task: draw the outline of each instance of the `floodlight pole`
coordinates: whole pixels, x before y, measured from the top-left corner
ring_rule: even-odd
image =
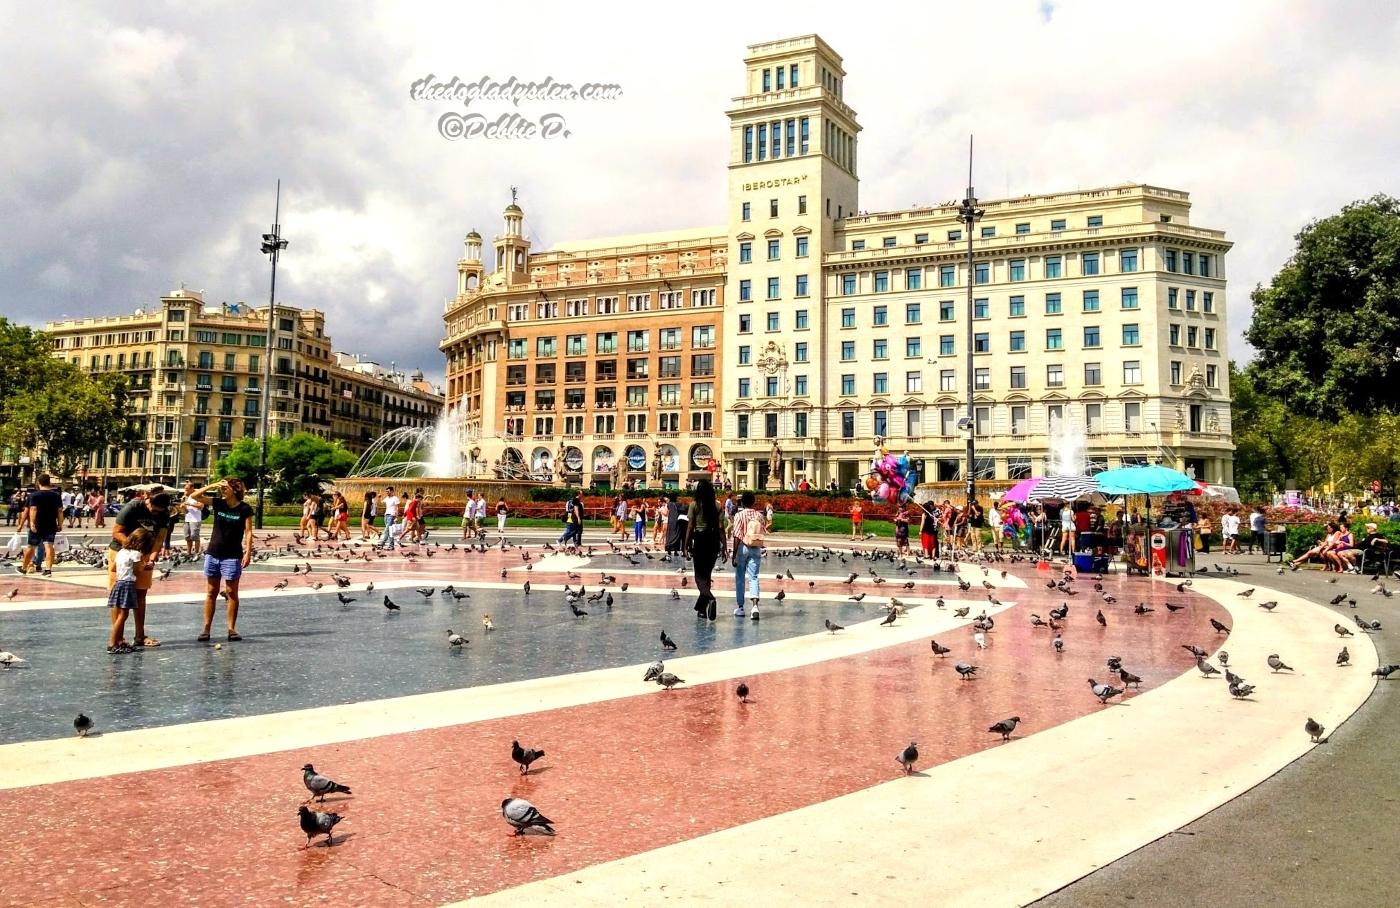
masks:
[[[269,256],[271,263],[271,278],[264,358],[261,428],[261,445],[257,478],[259,491],[255,515],[255,527],[260,530],[264,527],[264,505],[267,495],[266,470],[269,442],[272,374],[272,359],[276,348],[274,343],[276,270],[281,250],[287,248],[289,242],[280,236],[280,178],[277,185],[274,220],[271,232],[262,235],[261,252]]]
[[[973,231],[975,223],[983,217],[984,209],[978,209],[972,178],[973,138],[969,136],[969,176],[966,196],[959,210],[960,219],[964,225],[967,247],[967,287],[966,370],[967,400],[966,485],[967,505],[971,505],[976,500],[975,456],[975,433],[974,326],[974,276]]]

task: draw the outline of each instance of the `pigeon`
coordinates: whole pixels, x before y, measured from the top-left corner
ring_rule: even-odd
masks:
[[[1106,665],[1109,670],[1116,673],[1122,669],[1122,658],[1119,656],[1110,656],[1106,661]]]
[[[1218,660],[1222,666],[1228,666],[1229,659],[1229,655],[1227,651],[1219,650],[1216,655]]]
[[[581,609],[572,601],[568,603],[574,617],[586,617],[589,613],[585,610]]]
[[[395,612],[400,611],[400,607],[391,600],[386,593],[383,600],[383,604],[386,609]]]
[[[1313,718],[1309,717],[1305,723],[1305,730],[1309,735],[1313,743],[1319,743],[1325,729],[1322,725],[1316,722]]]
[[[342,593],[337,592],[337,598],[341,604],[346,605],[358,601],[353,597],[349,597]]]
[[[436,588],[416,588],[416,592],[417,592],[425,597],[430,597],[436,593]]]
[[[523,591],[526,596],[530,595],[531,589],[531,584],[529,580],[526,580],[523,585]]]
[[[1186,608],[1186,606],[1170,603],[1165,603],[1167,610],[1168,608],[1169,613],[1173,613],[1180,610]]]
[[[1328,604],[1335,606],[1347,600],[1347,593],[1343,593],[1337,595],[1330,600]]]
[[[916,742],[912,742],[898,755],[896,759],[903,767],[906,775],[912,773],[914,765],[918,759],[919,755]]]
[[[977,645],[979,649],[985,649],[987,645],[985,634],[982,631],[978,631],[973,634],[975,644]]]
[[[553,821],[544,816],[533,804],[523,798],[506,798],[501,803],[501,815],[515,830],[515,835],[522,835],[528,830],[534,829],[545,835],[555,835]]]
[[[780,589],[775,596],[775,601],[783,601],[786,597],[785,591]]]
[[[1345,645],[1336,657],[1336,665],[1341,666],[1348,665],[1350,660],[1349,650]]]
[[[1271,601],[1262,602],[1258,604],[1258,607],[1262,608],[1268,611],[1271,611],[1279,605],[1277,601],[1269,600]]]
[[[28,664],[26,660],[9,651],[0,651],[0,665],[7,669],[12,666]]]
[[[738,684],[735,692],[741,703],[747,703],[750,691],[747,683],[742,682]]]
[[[861,593],[848,597],[849,601],[859,602],[863,600],[867,594],[865,592],[861,592]]]
[[[1015,716],[999,721],[988,728],[988,733],[1001,733],[1003,741],[1008,741],[1010,737],[1021,720],[1019,716]]]
[[[1205,677],[1220,674],[1220,671],[1204,659],[1204,657],[1198,656],[1196,663],[1198,668]]]
[[[323,802],[327,794],[336,793],[351,794],[351,789],[324,776],[319,774],[311,763],[307,763],[302,767],[303,775],[303,784],[316,800]],[[308,798],[308,802],[312,799]]]
[[[942,657],[951,652],[951,648],[941,645],[935,640],[930,640],[931,650],[935,656]]]
[[[1400,671],[1400,664],[1388,664],[1377,668],[1372,672],[1372,676],[1378,677],[1382,679],[1388,679],[1391,674]]]
[[[73,726],[76,732],[79,737],[86,737],[93,727],[94,723],[89,717],[80,712],[73,722]]]
[[[531,763],[546,755],[544,751],[531,748],[522,748],[518,740],[512,740],[511,754],[513,761],[519,765],[521,774],[529,774]]]
[[[844,626],[836,624],[828,619],[824,619],[824,624],[829,633],[835,634],[837,631],[844,630]]]
[[[1063,653],[1064,647],[1064,642],[1061,636],[1057,634],[1052,643],[1056,653]]]
[[[1037,614],[1033,613],[1030,617],[1030,623],[1032,627],[1045,627],[1049,625]]]
[[[1096,619],[1097,623],[1101,626],[1106,627],[1107,622],[1102,610],[1098,610],[1096,615]]]
[[[978,672],[978,667],[964,662],[959,662],[955,664],[955,670],[960,676],[960,680],[969,680]]]
[[[955,618],[965,618],[970,612],[970,606],[955,609],[953,613]]]
[[[299,809],[299,819],[301,831],[307,836],[307,843],[306,848],[310,846],[313,837],[317,835],[326,835],[326,846],[332,845],[332,830],[343,818],[340,814],[329,812],[313,811],[303,804]]]
[[[451,647],[460,647],[468,641],[464,638],[452,631],[452,629],[447,629],[448,641]]]
[[[683,679],[670,672],[663,672],[657,677],[656,682],[667,690],[671,690],[676,685],[685,683]]]
[[[1227,684],[1241,682],[1245,679],[1235,674],[1227,667],[1224,672],[1224,676]]]
[[[1253,685],[1245,683],[1241,680],[1237,680],[1229,683],[1228,688],[1229,693],[1234,697],[1238,699],[1244,699],[1249,697],[1255,689]]]
[[[1334,631],[1340,636],[1345,637],[1353,635],[1351,631],[1338,623],[1334,625]]]
[[[676,650],[677,646],[673,640],[669,637],[663,629],[660,633],[660,642],[664,649],[672,651]]]
[[[1277,654],[1270,654],[1267,658],[1267,662],[1271,669],[1276,673],[1281,670],[1293,672],[1292,668],[1284,663]]]
[[[278,591],[286,589],[289,584],[289,580],[283,579],[274,585],[273,590]]]
[[[1207,654],[1204,650],[1193,644],[1181,644],[1182,648],[1187,650],[1193,654],[1196,658],[1204,658]]]
[[[1141,678],[1123,668],[1119,668],[1119,674],[1120,680],[1125,686],[1130,684],[1140,688]]]
[[[1153,612],[1156,610],[1140,602],[1136,607],[1135,605],[1134,613],[1138,615],[1145,615]]]
[[[643,681],[650,682],[659,677],[664,670],[664,662],[658,659],[647,668],[644,674]]]
[[[1256,590],[1254,588],[1250,588],[1235,594],[1241,598],[1250,598]]]
[[[1214,618],[1210,618],[1210,623],[1217,633],[1218,634],[1225,634],[1229,632],[1229,627],[1221,622]]]
[[[1094,696],[1098,698],[1102,704],[1106,704],[1112,697],[1120,695],[1124,693],[1124,689],[1114,687],[1110,684],[1100,684],[1095,679],[1089,678],[1088,683]]]

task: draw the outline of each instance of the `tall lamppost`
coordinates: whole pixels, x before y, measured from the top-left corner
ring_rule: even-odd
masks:
[[[259,491],[255,519],[255,527],[262,530],[264,523],[264,503],[267,496],[266,479],[266,468],[269,440],[272,374],[272,359],[276,348],[274,342],[275,312],[275,292],[276,272],[280,251],[288,247],[288,241],[280,236],[280,178],[277,185],[274,220],[271,231],[262,235],[261,252],[269,256],[271,263],[271,279],[265,347],[261,426],[261,445],[258,472],[258,485]]]
[[[973,322],[974,284],[973,230],[975,223],[981,219],[985,212],[977,207],[977,200],[972,183],[972,136],[969,140],[969,179],[966,196],[959,210],[959,217],[965,228],[967,247],[967,318],[966,341],[967,400],[967,414],[964,421],[967,434],[966,451],[966,474],[967,504],[971,505],[976,497],[975,458],[975,435],[974,326]]]

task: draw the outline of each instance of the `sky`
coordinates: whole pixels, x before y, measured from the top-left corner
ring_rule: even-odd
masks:
[[[1227,258],[1230,356],[1248,359],[1249,292],[1287,261],[1298,229],[1356,199],[1400,190],[1400,14],[1381,3],[1226,2],[1157,4],[1031,0],[868,7],[847,3],[666,5],[647,3],[432,4],[203,2],[24,4],[0,0],[0,212],[0,315],[37,326],[52,318],[127,313],[182,285],[204,291],[206,303],[267,301],[269,268],[257,245],[272,221],[275,182],[282,179],[282,229],[289,243],[278,268],[278,301],[325,311],[335,348],[442,379],[441,320],[466,232],[476,228],[491,242],[514,185],[536,250],[567,240],[724,223],[728,143],[725,110],[742,88],[744,48],[753,43],[817,32],[845,59],[845,97],[860,119],[860,208],[872,212],[956,199],[964,191],[967,135],[976,133],[976,186],[983,199],[1139,182],[1190,191],[1193,224],[1225,230],[1235,245]],[[415,100],[410,86],[428,77],[616,84],[621,96],[607,100]],[[440,117],[472,114],[562,118],[562,130],[549,138],[443,138]]]

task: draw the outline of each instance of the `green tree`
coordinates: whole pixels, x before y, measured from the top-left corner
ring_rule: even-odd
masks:
[[[269,438],[267,462],[268,477],[267,494],[273,503],[289,503],[309,491],[319,491],[321,482],[345,476],[354,465],[356,458],[338,442],[330,442],[310,433],[300,432],[287,437]],[[216,464],[215,472],[219,477],[237,476],[250,485],[256,484],[261,442],[257,439],[245,437],[239,440]]]
[[[1339,214],[1309,224],[1298,235],[1295,253],[1268,285],[1253,291],[1254,317],[1245,339],[1259,352],[1254,364],[1259,391],[1281,402],[1289,411],[1334,421],[1349,411],[1367,416],[1382,411],[1400,411],[1400,200],[1381,195],[1346,206]]]

